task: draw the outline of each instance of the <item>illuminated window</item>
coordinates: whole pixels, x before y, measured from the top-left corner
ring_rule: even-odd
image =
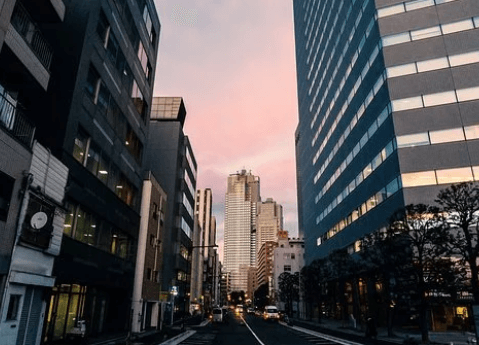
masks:
[[[447,169],[436,170],[437,179],[439,184],[464,182],[473,181],[472,171],[470,167],[461,168]]]
[[[429,185],[435,185],[436,183],[436,176],[434,171],[422,171],[424,172],[405,173],[401,175],[402,183],[404,187],[409,187]]]
[[[449,67],[448,59],[446,57],[442,57],[442,58],[433,59],[417,62],[417,68],[418,72],[424,72],[434,70],[436,70]]]
[[[431,131],[430,134],[431,144],[435,144],[449,142],[461,141],[465,140],[463,128],[462,130],[462,126],[461,128],[457,128],[437,131]]]
[[[426,145],[429,145],[429,137],[427,132],[423,132],[425,133],[419,133],[407,135],[399,136],[396,139],[398,148],[410,147]]]
[[[412,97],[403,99],[393,100],[391,101],[392,111],[400,111],[412,109],[422,108],[423,106],[422,97],[420,96],[415,96],[417,97]]]
[[[464,20],[452,23],[442,25],[442,30],[444,34],[448,34],[467,30],[475,28],[473,24],[472,19],[466,19],[468,20]]]
[[[474,125],[465,127],[464,128],[466,138],[466,140],[478,139],[479,137],[479,125]]]
[[[444,92],[426,95],[423,96],[424,106],[427,107],[440,105],[454,103],[456,102],[456,95],[454,91],[448,91]]]

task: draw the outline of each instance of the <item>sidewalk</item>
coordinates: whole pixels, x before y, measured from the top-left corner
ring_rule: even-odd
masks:
[[[359,342],[366,343],[372,342],[372,340],[365,337],[365,331],[358,326],[355,330],[352,326],[344,326],[345,323],[339,320],[326,319],[322,319],[320,324],[318,321],[309,321],[294,319],[294,325],[333,335],[345,335],[352,340]],[[476,345],[474,333],[468,332],[463,333],[451,331],[443,332],[433,332],[429,332],[430,344],[458,345]],[[379,343],[386,344],[403,344],[406,339],[412,339],[421,345],[421,334],[418,332],[400,329],[393,329],[395,337],[389,337],[386,328],[378,328],[378,334],[377,338]]]

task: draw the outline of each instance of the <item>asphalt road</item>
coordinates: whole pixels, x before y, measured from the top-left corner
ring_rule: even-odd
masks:
[[[230,314],[228,323],[211,323],[204,327],[196,328],[197,333],[180,343],[184,345],[279,345],[344,345],[348,342],[344,343],[327,339],[321,338],[316,335],[307,334],[282,325],[276,322],[266,322],[262,318],[251,315],[244,315],[242,320],[241,316]]]

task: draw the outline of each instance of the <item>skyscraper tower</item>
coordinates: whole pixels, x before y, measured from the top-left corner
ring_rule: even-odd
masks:
[[[479,121],[477,115],[479,108],[479,6],[476,0],[424,1],[372,0],[294,0],[294,14],[299,107],[299,121],[296,136],[300,233],[304,231],[307,263],[342,247],[352,251],[360,238],[385,226],[393,212],[410,203],[433,203],[438,192],[452,183],[479,180]]]
[[[256,232],[256,251],[259,252],[263,243],[269,241],[278,242],[278,232],[283,230],[283,210],[282,206],[278,204],[271,198],[267,198],[266,202],[259,202],[257,205]]]
[[[243,169],[242,171],[235,174],[231,174],[228,178],[225,202],[224,268],[226,272],[230,275],[230,291],[247,291],[248,287],[248,272],[249,268],[255,265],[255,235],[256,213],[257,202],[260,202],[260,178]]]

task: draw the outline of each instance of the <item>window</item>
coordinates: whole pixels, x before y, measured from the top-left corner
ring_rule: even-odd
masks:
[[[408,42],[411,40],[410,37],[409,32],[405,32],[405,33],[396,34],[383,37],[382,42],[384,47],[392,45],[400,44],[401,43]]]
[[[86,211],[79,206],[77,210],[76,217],[76,223],[75,230],[73,235],[75,239],[81,242],[91,245],[95,245],[96,232],[98,221],[96,217],[92,214]]]
[[[127,131],[126,136],[125,145],[130,153],[133,155],[137,162],[141,162],[143,146],[142,142],[139,139],[129,124],[127,124]]]
[[[8,306],[6,318],[7,321],[12,320],[17,320],[18,316],[19,308],[21,299],[21,295],[17,294],[11,294]]]
[[[100,38],[106,47],[108,40],[110,32],[110,25],[107,18],[103,10],[100,13],[100,14],[97,26],[97,32]]]
[[[6,221],[8,214],[11,199],[15,180],[8,175],[0,171],[0,221]]]
[[[152,270],[151,268],[147,268],[146,271],[146,280],[151,281],[152,279]]]
[[[448,61],[446,57],[441,57],[443,58],[432,59],[419,62],[417,62],[417,68],[419,73],[434,70],[436,70],[449,67]]]
[[[147,54],[142,42],[140,40],[138,50],[138,59],[139,59],[147,80],[150,81],[151,71],[151,66],[149,62]]]
[[[456,90],[458,101],[461,102],[479,99],[479,87],[474,87],[465,89],[457,90]]]
[[[411,38],[413,41],[418,40],[424,39],[441,35],[441,30],[440,26],[435,26],[433,27],[411,31]]]
[[[136,188],[131,183],[124,175],[120,173],[120,177],[118,183],[116,187],[116,193],[118,197],[128,205],[130,206],[134,206],[136,201]]]
[[[405,3],[406,11],[408,11],[420,9],[425,7],[434,6],[434,0],[416,0],[414,1],[410,1]]]
[[[460,54],[449,56],[449,60],[451,67],[453,67],[472,63],[476,63],[479,62],[479,51],[475,51],[470,53]]]
[[[449,91],[445,92],[442,92],[433,94],[425,95],[423,96],[424,106],[427,107],[441,105],[455,103],[456,101],[456,95],[454,91]]]
[[[410,147],[426,145],[429,145],[429,137],[427,132],[422,132],[424,133],[419,133],[407,135],[399,136],[396,139],[398,148]]]
[[[90,66],[89,71],[87,76],[86,91],[88,95],[90,95],[91,99],[94,104],[96,104],[98,100],[98,96],[100,88],[101,81],[100,76],[96,69],[91,65]]]
[[[405,11],[404,6],[402,3],[401,4],[385,7],[387,8],[378,9],[378,18],[382,18],[383,17],[392,15],[400,13],[402,13]]]
[[[436,171],[437,178],[438,184],[452,183],[465,182],[473,181],[473,176],[472,171],[470,167],[466,167],[464,168],[444,169]]]
[[[436,183],[436,176],[434,171],[421,171],[423,172],[406,173],[401,175],[402,181],[403,186],[406,187],[423,186],[428,185],[435,185]]]
[[[464,127],[465,134],[466,138],[466,140],[478,139],[479,137],[479,125],[474,125],[472,126]]]
[[[85,161],[86,153],[88,149],[89,142],[89,138],[88,136],[83,130],[79,129],[77,133],[77,135],[75,139],[73,151],[73,156],[76,160],[82,164]]]
[[[447,24],[443,24],[442,27],[443,34],[448,34],[466,30],[473,29],[474,27],[472,19],[466,19],[468,20],[464,20],[452,23]]]
[[[433,131],[430,132],[430,136],[431,144],[435,144],[449,142],[461,141],[465,140],[463,128],[459,128],[449,129],[445,130]]]
[[[283,271],[286,272],[291,272],[291,265],[284,265],[284,267]]]
[[[295,259],[295,253],[291,253],[291,259]]]
[[[131,96],[132,99],[136,109],[140,115],[143,120],[145,120],[145,116],[147,112],[147,105],[144,99],[144,97],[136,81],[134,80],[133,80]]]
[[[412,109],[422,108],[423,106],[422,100],[421,96],[417,96],[415,97],[407,98],[403,99],[393,100],[391,102],[392,107],[392,111],[400,111]]]

